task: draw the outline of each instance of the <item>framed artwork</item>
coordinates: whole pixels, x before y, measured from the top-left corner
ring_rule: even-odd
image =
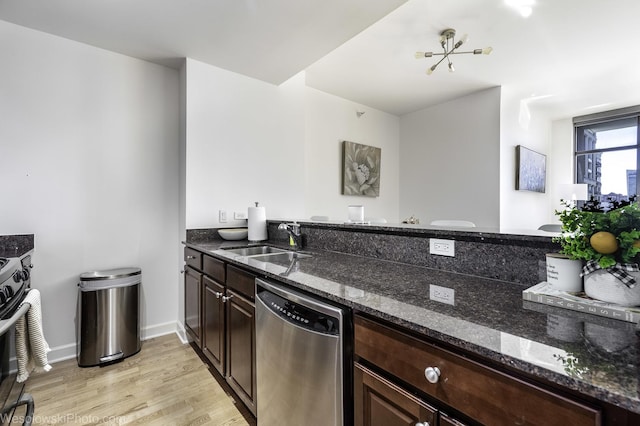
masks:
[[[522,190],[545,193],[546,171],[546,156],[529,149],[519,144],[516,148],[516,190]]]
[[[343,163],[342,174],[343,176],[342,195],[355,195],[373,197],[379,196],[380,180],[381,148],[359,144],[347,141],[343,141]]]

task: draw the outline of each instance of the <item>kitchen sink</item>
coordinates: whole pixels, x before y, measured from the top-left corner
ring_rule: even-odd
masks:
[[[295,259],[299,259],[308,258],[312,257],[312,255],[296,252],[289,251],[285,251],[280,253],[275,253],[263,255],[258,255],[252,256],[250,258],[258,261],[274,263],[283,262],[288,263]]]
[[[230,248],[224,250],[230,253],[236,254],[240,256],[251,256],[270,255],[278,253],[287,253],[287,250],[274,247],[270,246],[251,246],[253,247]]]

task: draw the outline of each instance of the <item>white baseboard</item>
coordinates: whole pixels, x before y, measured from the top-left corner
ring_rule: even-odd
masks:
[[[174,321],[148,326],[141,330],[141,340],[147,340],[152,338],[166,335],[172,333],[179,333],[179,322]]]
[[[186,331],[183,324],[179,321],[177,321],[176,324],[176,333],[182,344],[186,344],[190,342],[187,336]]]
[[[183,344],[188,343],[184,328],[180,322],[176,321],[148,326],[142,329],[141,330],[141,341],[173,333],[175,333]],[[48,359],[51,364],[77,357],[77,343],[71,343],[69,344],[63,345],[51,348],[51,352],[48,353]],[[17,369],[15,358],[11,358],[11,369]]]

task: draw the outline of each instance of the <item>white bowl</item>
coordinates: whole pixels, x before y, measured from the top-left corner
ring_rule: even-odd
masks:
[[[218,232],[221,238],[225,240],[239,240],[246,239],[248,234],[247,228],[229,228],[227,229],[218,229]]]

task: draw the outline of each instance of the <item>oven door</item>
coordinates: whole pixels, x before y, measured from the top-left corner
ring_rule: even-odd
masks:
[[[24,426],[29,426],[32,422],[34,411],[34,402],[32,397],[28,393],[24,393],[24,383],[19,383],[16,381],[17,375],[15,371],[11,371],[10,361],[10,357],[15,354],[15,324],[19,318],[26,314],[29,308],[29,304],[25,304],[14,312],[10,318],[0,320],[0,357],[1,370],[0,393],[0,404],[2,404],[0,411],[0,425],[6,425],[15,424],[21,420]],[[22,405],[26,406],[26,410],[15,410]]]

